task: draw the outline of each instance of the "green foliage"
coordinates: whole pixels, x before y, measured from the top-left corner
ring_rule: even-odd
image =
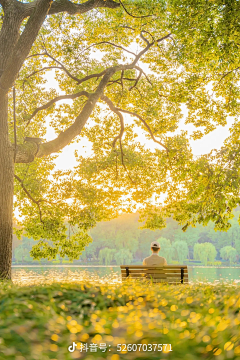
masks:
[[[221,257],[225,260],[229,260],[231,266],[236,260],[237,253],[236,249],[231,246],[226,246],[222,248],[220,252]]]
[[[170,240],[167,239],[163,237],[161,237],[156,240],[159,242],[161,248],[160,251],[159,255],[165,258],[166,258],[168,264],[171,264],[172,262],[173,252],[173,248],[171,244]]]
[[[5,283],[0,283],[0,310],[1,314],[0,323],[0,351],[4,360],[14,360],[21,357],[29,359],[44,359],[62,358],[68,360],[79,356],[79,347],[73,354],[68,351],[68,347],[75,341],[85,344],[96,343],[104,343],[111,346],[111,352],[91,352],[91,359],[115,357],[121,360],[128,359],[132,360],[137,356],[145,360],[151,359],[156,360],[161,356],[169,356],[158,351],[148,351],[121,353],[116,346],[119,342],[119,332],[123,343],[128,344],[160,344],[159,339],[164,339],[161,343],[171,344],[175,360],[197,360],[204,357],[219,356],[226,358],[225,354],[230,354],[233,359],[238,359],[240,351],[239,337],[240,327],[239,309],[240,301],[240,287],[227,284],[211,286],[207,284],[183,285],[169,285],[157,284],[153,286],[148,282],[114,283],[109,282],[99,285],[99,282],[89,282],[85,280],[72,283],[44,285],[35,285],[23,287]],[[211,339],[217,344],[214,348],[211,344]],[[87,351],[83,356],[89,356]]]
[[[99,253],[99,260],[100,264],[110,265],[113,259],[116,252],[116,250],[115,249],[103,248],[105,249],[101,249]]]
[[[188,247],[186,242],[184,241],[179,241],[179,240],[173,243],[173,249],[175,249],[178,261],[182,264],[184,260],[188,255]]]
[[[206,242],[204,243],[199,243],[194,245],[194,259],[199,260],[205,265],[207,265],[208,261],[212,262],[214,261],[217,254],[217,252],[213,244],[209,243],[210,242]]]
[[[115,253],[114,258],[116,262],[118,265],[127,264],[131,263],[133,257],[131,252],[127,249],[121,249]]]
[[[213,262],[209,261],[208,260],[207,265],[214,266],[221,266],[222,264],[222,262],[220,261],[215,261]]]
[[[190,226],[211,224],[213,230],[238,232],[238,228],[232,229],[233,211],[239,203],[240,178],[239,173],[240,158],[239,125],[240,106],[239,101],[239,14],[237,2],[172,0],[168,1],[142,0],[125,5],[137,17],[131,17],[122,6],[116,9],[96,9],[78,16],[63,14],[48,16],[16,81],[17,99],[18,143],[23,143],[25,137],[40,137],[46,143],[48,127],[58,135],[69,129],[84,108],[86,99],[82,96],[50,106],[37,112],[31,119],[32,113],[60,94],[70,95],[82,91],[93,93],[103,76],[90,77],[105,71],[108,67],[131,64],[135,57],[130,51],[143,55],[137,63],[144,71],[134,67],[116,71],[105,88],[104,93],[118,110],[110,111],[103,97],[99,98],[85,125],[73,142],[80,144],[75,153],[76,167],[68,171],[55,170],[54,162],[58,154],[35,160],[30,164],[16,164],[16,175],[20,177],[31,196],[31,201],[17,179],[15,186],[15,206],[22,217],[21,224],[27,236],[37,241],[30,254],[36,259],[44,258],[53,259],[59,254],[70,259],[77,259],[91,240],[88,233],[97,223],[115,218],[122,212],[133,212],[138,208],[144,228],[155,230],[164,228],[168,217],[172,217],[182,228],[186,235],[182,237],[179,232],[177,241],[185,241],[191,250],[198,240],[198,233],[190,237]],[[194,126],[193,139],[198,139],[211,132],[218,126],[225,126],[229,115],[235,119],[228,138],[220,149],[195,158],[189,143],[190,135],[185,131],[179,131],[179,124],[183,117],[183,108],[187,109],[185,123]],[[125,237],[119,236],[117,250],[129,248],[128,260],[137,250],[138,240],[130,235]],[[48,89],[46,82],[50,69],[57,66],[53,74],[56,84],[56,89]],[[66,221],[76,228],[76,233],[67,238],[66,231]],[[178,258],[183,259],[187,247],[175,246]],[[123,128],[119,121],[119,112],[123,115],[125,123],[123,137],[119,135]],[[82,150],[86,143],[92,144],[86,158]],[[240,247],[239,238],[234,245],[239,255]],[[9,123],[10,137],[13,141],[13,126]],[[141,132],[147,145],[138,137]],[[84,82],[73,80],[88,77]],[[97,257],[102,246],[96,248]],[[154,40],[153,46],[148,48],[148,44]],[[11,113],[12,101],[10,96],[9,102]],[[156,41],[168,35],[164,41]]]

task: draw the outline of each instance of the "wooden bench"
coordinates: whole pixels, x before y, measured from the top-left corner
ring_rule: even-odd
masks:
[[[179,284],[188,283],[188,270],[187,265],[168,265],[161,267],[152,266],[138,265],[121,265],[121,270],[122,280],[133,279],[138,279],[143,278],[152,280],[154,283],[158,283],[163,282],[161,283]]]

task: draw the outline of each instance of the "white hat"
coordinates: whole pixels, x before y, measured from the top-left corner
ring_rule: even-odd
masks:
[[[151,247],[158,248],[160,248],[160,244],[156,241],[154,241],[151,243]]]

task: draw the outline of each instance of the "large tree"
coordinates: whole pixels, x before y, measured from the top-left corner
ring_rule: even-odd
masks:
[[[25,3],[13,0],[1,0],[1,17],[0,24],[1,28],[0,37],[0,190],[0,278],[11,278],[12,242],[12,220],[13,204],[14,182],[14,162],[27,163],[32,162],[36,156],[39,157],[45,156],[58,151],[71,141],[81,130],[101,94],[105,83],[112,74],[111,70],[106,71],[98,88],[89,100],[72,126],[65,132],[57,137],[53,142],[47,143],[40,149],[37,142],[29,142],[25,145],[19,145],[17,149],[10,141],[9,127],[8,104],[9,93],[14,84],[31,49],[38,36],[39,33],[47,16],[56,14],[66,12],[72,15],[85,13],[95,8],[103,7],[116,8],[120,5],[111,0],[91,0],[81,4],[76,4],[69,1],[58,1],[42,0]]]
[[[125,4],[107,0],[91,0],[79,4],[64,0],[54,1],[39,0],[24,3],[13,0],[0,0],[1,7],[0,58],[0,278],[11,278],[12,218],[15,177],[15,204],[23,217],[22,224],[26,234],[39,241],[32,251],[34,258],[62,256],[77,257],[90,240],[87,231],[98,221],[116,216],[120,209],[130,210],[140,205],[144,208],[143,217],[147,215],[146,226],[154,229],[165,226],[163,218],[172,214],[185,229],[189,226],[214,220],[217,229],[228,228],[232,210],[239,201],[239,142],[238,137],[239,93],[238,2],[227,4],[223,1],[130,1]],[[222,149],[196,159],[192,155],[187,132],[177,132],[184,104],[187,110],[186,122],[200,128],[191,135],[196,139],[214,130],[217,125],[225,125],[229,114],[236,117],[231,136]],[[55,155],[73,141],[77,141],[81,150],[85,138],[92,142],[92,150],[87,159],[76,153],[77,165],[72,172],[53,171]],[[146,131],[147,137],[157,146],[152,151],[135,139],[140,131]],[[48,71],[54,71],[58,89],[49,89],[44,84]],[[55,139],[44,141],[49,124],[55,131]],[[163,193],[166,197],[163,207],[153,205],[153,193],[156,201]],[[73,236],[67,236],[66,220],[73,228]],[[60,106],[55,105],[61,100],[66,100]]]

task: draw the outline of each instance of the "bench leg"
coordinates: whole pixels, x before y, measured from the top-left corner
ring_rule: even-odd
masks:
[[[183,283],[184,273],[184,269],[182,267],[181,269],[181,283]]]

